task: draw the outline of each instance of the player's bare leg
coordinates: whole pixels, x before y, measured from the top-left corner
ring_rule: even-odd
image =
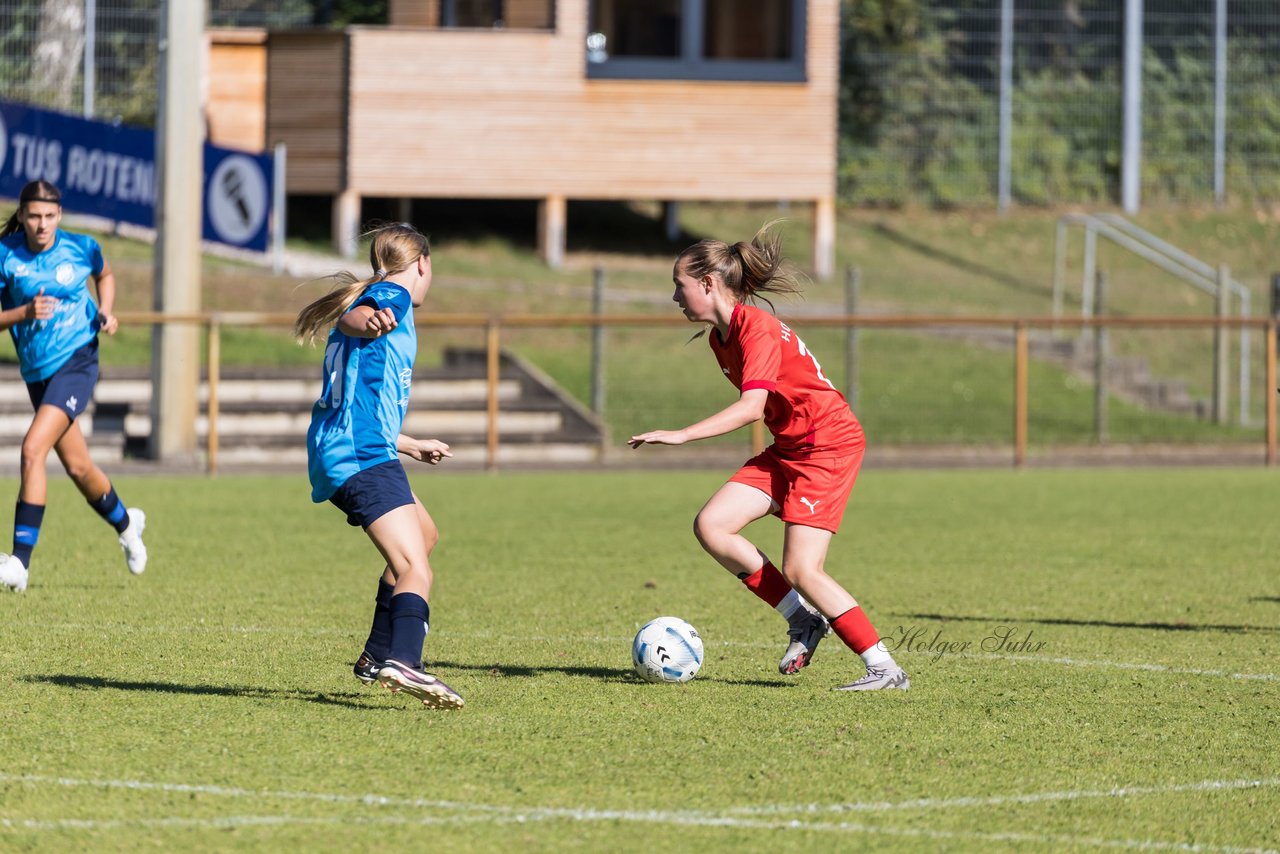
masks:
[[[838,689],[860,691],[893,688],[907,689],[910,684],[906,674],[888,652],[851,594],[824,570],[825,561],[833,534],[825,530],[788,522],[784,542],[783,573],[787,580],[821,611],[842,641],[863,659],[868,671],[865,676]]]
[[[73,421],[53,446],[64,468],[85,499],[94,506],[111,491],[112,487],[109,477],[91,459],[87,443],[78,425]],[[127,508],[128,525],[120,534],[118,539],[126,558],[127,567],[132,574],[139,575],[145,570],[148,556],[142,537],[146,524],[146,514],[139,508]]]
[[[421,653],[427,627],[426,620],[429,612],[426,607],[433,579],[428,555],[435,539],[428,536],[423,522],[430,523],[430,517],[415,496],[415,504],[398,507],[378,518],[366,531],[382,554],[396,583],[391,606],[392,632],[391,653],[377,673],[378,681],[394,693],[402,691],[422,701],[426,707],[460,708],[464,702],[461,696],[446,684],[422,669]],[[413,608],[399,615],[397,605]]]
[[[731,481],[722,486],[703,507],[694,521],[694,533],[705,550],[760,598],[775,608],[788,622],[788,646],[779,665],[780,672],[788,675],[797,673],[809,663],[818,644],[829,630],[826,621],[799,593],[789,587],[765,554],[739,532],[750,523],[777,510],[777,506],[770,496],[755,487]]]

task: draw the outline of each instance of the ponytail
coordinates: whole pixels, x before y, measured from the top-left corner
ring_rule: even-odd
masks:
[[[715,273],[719,277],[740,302],[754,302],[758,299],[774,307],[766,294],[783,295],[801,295],[800,275],[785,264],[781,251],[782,243],[781,235],[772,229],[779,221],[775,220],[763,225],[751,240],[729,244],[721,240],[706,239],[684,250],[677,258],[677,267],[683,266],[684,272],[696,278]]]
[[[326,278],[336,285],[329,293],[306,306],[299,314],[293,327],[293,333],[299,344],[312,343],[325,334],[370,285],[386,279],[390,272],[403,271],[420,257],[431,255],[427,238],[413,226],[407,223],[396,223],[375,227],[363,236],[372,238],[370,249],[370,264],[374,271],[373,275],[360,278],[349,272],[341,272]]]

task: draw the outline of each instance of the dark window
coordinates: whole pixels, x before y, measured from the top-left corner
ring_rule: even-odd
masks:
[[[590,22],[586,48],[588,77],[600,78],[643,78],[804,81],[804,56],[805,0],[590,0]]]
[[[441,27],[480,28],[503,27],[503,0],[440,0]]]

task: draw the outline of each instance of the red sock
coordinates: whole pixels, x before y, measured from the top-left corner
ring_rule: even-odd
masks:
[[[778,569],[770,562],[766,561],[763,567],[755,573],[742,579],[744,585],[758,597],[767,603],[772,607],[776,608],[782,600],[792,589]]]
[[[860,607],[856,605],[830,622],[831,627],[835,634],[851,649],[859,655],[879,642],[880,637]]]

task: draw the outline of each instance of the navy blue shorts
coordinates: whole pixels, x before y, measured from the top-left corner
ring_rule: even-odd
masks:
[[[346,480],[328,501],[347,514],[348,524],[366,529],[376,520],[390,511],[406,505],[414,504],[415,500],[400,460],[390,460],[359,472]]]
[[[63,410],[73,423],[77,416],[85,411],[92,397],[99,375],[98,340],[94,339],[73,352],[66,362],[51,376],[44,380],[26,384],[33,408],[38,410],[41,405],[51,405]]]

